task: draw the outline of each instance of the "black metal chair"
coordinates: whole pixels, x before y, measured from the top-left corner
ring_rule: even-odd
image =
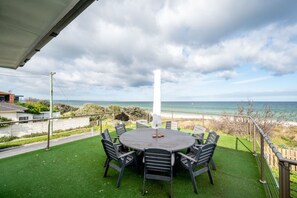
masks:
[[[216,146],[216,144],[207,144],[198,148],[194,147],[194,151],[193,149],[189,154],[178,153],[181,157],[180,156],[180,161],[182,166],[189,171],[191,177],[192,183],[194,190],[195,193],[197,193],[197,186],[195,177],[205,172],[208,172],[209,179],[211,184],[214,184],[213,181],[212,175],[209,166],[209,164],[211,160],[215,150]],[[199,169],[195,171],[195,170],[198,166],[200,168]]]
[[[116,142],[118,138],[117,137],[115,138],[111,138],[110,134],[109,133],[108,129],[106,129],[102,132],[104,133],[101,133],[102,138],[106,140],[110,140],[108,141],[115,143]]]
[[[195,125],[194,127],[192,136],[195,137],[196,142],[198,143],[196,144],[203,144],[204,136],[204,132],[205,134],[206,128],[204,127],[199,125]]]
[[[115,143],[116,142],[118,138],[111,138],[110,134],[109,133],[108,129],[105,129],[103,133],[101,133],[102,139],[104,139],[111,142]],[[123,150],[123,146],[120,144],[115,144],[117,145],[117,149],[120,151],[121,151]],[[107,158],[104,164],[104,167],[106,167],[108,160],[108,158]]]
[[[107,174],[109,167],[111,167],[115,169],[115,170],[119,172],[119,176],[118,178],[116,187],[119,188],[124,171],[125,167],[133,163],[133,161],[136,165],[137,167],[137,162],[136,158],[135,151],[131,151],[126,153],[124,152],[119,151],[118,146],[118,144],[113,144],[111,141],[103,139],[101,141],[105,152],[107,157],[107,162],[105,167],[104,176],[105,178],[107,175]],[[112,164],[112,160],[118,162],[119,166],[113,163]]]
[[[136,128],[149,128],[147,120],[136,120]]]
[[[211,131],[208,135],[208,136],[204,144],[214,143],[215,144],[218,142],[219,136],[215,131]]]
[[[126,132],[127,132],[125,125],[126,124],[119,124],[115,126],[115,128],[117,135],[118,141],[119,139],[119,137]],[[129,149],[129,148],[123,145],[122,144],[122,148],[124,151],[128,151]]]
[[[208,135],[208,136],[204,144],[200,145],[202,144],[195,144],[196,147],[201,147],[202,145],[209,144],[217,144],[218,140],[220,136],[214,131],[211,131]],[[216,167],[214,162],[212,158],[211,161],[213,171],[214,170],[216,170]]]
[[[126,129],[125,124],[119,124],[115,126],[115,128],[118,138],[124,133],[126,132]]]
[[[174,156],[171,151],[169,151],[162,149],[155,148],[151,148],[149,149],[145,149],[144,152],[144,156],[143,160],[144,164],[144,170],[143,191],[143,196],[145,193],[145,185],[146,179],[158,180],[165,181],[170,181],[170,198],[172,195],[172,184],[173,174]]]
[[[177,122],[171,121],[166,121],[165,126],[166,129],[177,130],[178,130],[178,126]]]

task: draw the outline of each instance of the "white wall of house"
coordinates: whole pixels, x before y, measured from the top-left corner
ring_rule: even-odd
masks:
[[[34,133],[48,132],[48,121],[43,121],[41,122],[34,122],[24,123],[14,124],[7,127],[1,128],[0,129],[0,137],[3,136],[17,136],[19,137],[24,135],[28,135]],[[90,125],[89,117],[79,117],[81,118],[62,119],[58,119],[53,121],[53,129],[54,131],[59,130],[64,130],[76,128],[80,127],[84,127]]]
[[[22,118],[27,118],[27,120],[32,120],[33,118],[33,114],[26,113],[10,112],[1,112],[0,115],[2,117],[8,118],[12,120],[13,121],[19,121],[21,117]]]
[[[15,112],[0,112],[0,116],[3,117],[10,119],[14,121],[18,121],[17,113]]]
[[[50,117],[50,112],[48,111],[44,112],[42,112],[39,114],[34,115],[34,119],[46,119]],[[53,118],[57,118],[61,116],[60,112],[53,112]]]
[[[21,117],[22,119],[23,117],[23,121],[25,117],[25,120],[32,120],[33,118],[33,114],[25,113],[17,113],[18,120],[22,120]]]

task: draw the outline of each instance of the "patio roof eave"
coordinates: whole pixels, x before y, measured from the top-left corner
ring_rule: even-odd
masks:
[[[24,1],[16,0],[12,1],[8,0],[4,0],[0,2],[0,6],[3,11],[0,15],[0,30],[1,28],[0,37],[0,67],[14,69],[24,66],[27,61],[53,38],[57,36],[65,27],[88,7],[95,0],[70,0],[58,1],[54,0],[50,1],[40,1],[30,0]]]

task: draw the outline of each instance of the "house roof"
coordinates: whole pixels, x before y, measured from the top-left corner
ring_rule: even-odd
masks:
[[[28,109],[25,107],[20,106],[13,104],[4,102],[0,102],[0,113],[3,112],[24,112],[24,111]]]
[[[0,91],[0,95],[11,95],[11,93]]]
[[[0,0],[0,7],[1,8],[0,17],[0,67],[15,69],[22,66],[37,52],[53,38],[57,36],[62,29],[64,28],[93,2],[95,0],[16,0]]]

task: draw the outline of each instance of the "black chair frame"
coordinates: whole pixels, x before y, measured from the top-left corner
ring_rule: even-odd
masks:
[[[214,131],[210,131],[212,132],[209,132],[208,136],[204,144],[195,144],[196,147],[201,147],[203,145],[212,143],[213,144],[217,144],[218,141],[220,136]],[[211,159],[211,163],[213,171],[214,170],[216,170],[216,166],[213,159]]]
[[[211,160],[216,147],[216,144],[208,144],[207,145],[203,145],[203,146],[198,148],[194,148],[196,151],[196,153],[184,154],[179,152],[181,165],[186,169],[189,171],[194,191],[196,193],[198,192],[196,180],[196,176],[197,176],[203,173],[208,172],[208,177],[209,175],[210,182],[212,185],[214,184],[212,175],[209,166],[209,164]],[[195,171],[198,167],[201,168]],[[202,168],[199,167],[203,166],[202,167]]]
[[[102,139],[102,144],[105,152],[107,156],[107,159],[104,173],[104,177],[106,177],[108,172],[109,167],[111,167],[120,173],[118,178],[116,187],[119,188],[124,171],[125,167],[133,163],[134,162],[137,168],[137,162],[136,158],[135,151],[131,151],[126,153],[118,151],[118,144],[115,144],[111,142],[108,140]],[[113,160],[116,162],[118,162],[119,166],[116,164],[112,163],[112,159]]]
[[[144,156],[143,160],[144,164],[144,169],[143,190],[143,196],[145,193],[145,184],[147,179],[166,181],[170,181],[170,191],[169,196],[172,197],[172,188],[173,172],[174,156],[172,152],[163,149],[155,148],[151,148],[149,149],[145,149],[144,152]]]

